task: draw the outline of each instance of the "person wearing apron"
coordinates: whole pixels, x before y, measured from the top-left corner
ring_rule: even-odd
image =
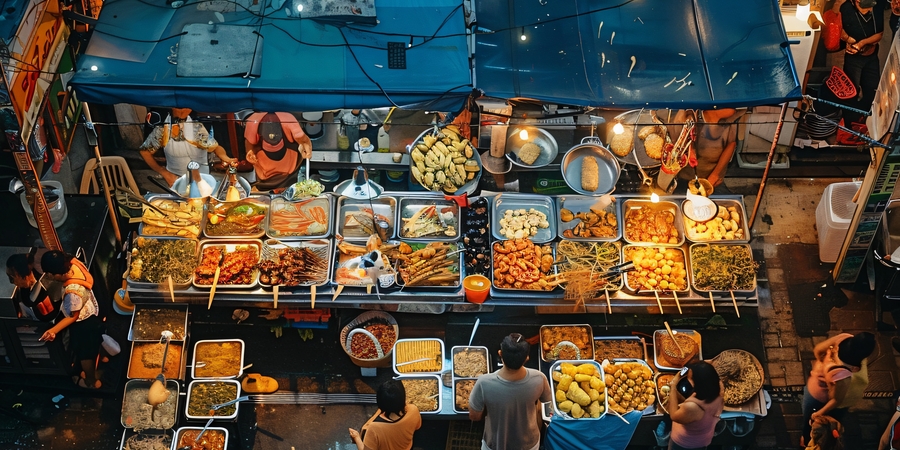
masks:
[[[193,121],[190,116],[191,108],[172,108],[171,114],[166,118],[165,122],[157,126],[144,141],[140,148],[142,159],[155,171],[163,177],[168,185],[173,185],[176,180],[187,172],[186,168],[189,161],[197,161],[200,165],[200,173],[209,173],[208,153],[213,152],[224,162],[228,163],[233,160],[209,133],[203,124]],[[163,149],[166,159],[165,167],[160,165],[153,156],[159,149]]]
[[[256,188],[260,190],[267,190],[290,186],[295,182],[303,158],[311,158],[312,150],[311,141],[292,114],[284,112],[269,113],[259,112],[251,115],[247,118],[244,135],[247,152],[247,159],[254,167],[257,179]]]

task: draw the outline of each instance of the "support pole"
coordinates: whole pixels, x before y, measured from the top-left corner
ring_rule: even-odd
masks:
[[[96,160],[95,175],[102,187],[107,205],[109,215],[113,228],[118,249],[122,249],[122,239],[118,221],[118,208],[116,204],[101,165],[101,155],[99,150],[97,133],[91,118],[89,105],[85,102],[83,105],[83,111],[86,122],[86,135],[88,142],[93,148]]]
[[[754,206],[750,217],[748,223],[749,228],[752,230],[764,190],[773,160],[784,121],[784,117],[787,111],[788,103],[783,103],[779,118],[779,121],[775,131],[771,147],[769,151],[765,168],[758,191]]]

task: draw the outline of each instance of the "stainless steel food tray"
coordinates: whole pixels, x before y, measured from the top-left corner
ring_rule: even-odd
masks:
[[[430,380],[435,382],[436,384],[437,397],[435,397],[437,401],[437,408],[432,411],[419,410],[421,414],[440,414],[443,408],[443,400],[441,378],[439,374],[405,374],[394,377],[398,380],[402,381],[407,380]]]
[[[539,228],[536,235],[529,237],[535,243],[546,243],[552,241],[557,235],[556,226],[557,222],[556,215],[556,208],[551,197],[540,195],[527,194],[505,193],[491,198],[491,213],[492,217],[491,230],[495,239],[500,240],[510,239],[501,234],[500,220],[504,217],[505,211],[524,209],[526,212],[533,209],[546,215],[549,228]]]
[[[581,219],[575,219],[568,222],[563,222],[561,210],[565,208],[576,214],[580,212],[590,212],[598,205],[603,207],[603,197],[575,196],[561,196],[556,198],[557,234],[558,238],[576,241],[618,241],[622,236],[622,219],[619,210],[620,202],[614,198],[604,207],[599,209],[605,211],[614,215],[617,222],[615,226],[616,231],[614,235],[610,236],[585,238],[581,237],[569,237],[565,236],[565,231],[574,229],[581,221]]]
[[[249,196],[236,202],[221,202],[212,198],[208,199],[205,205],[202,220],[202,234],[208,238],[215,239],[254,239],[259,238],[265,235],[266,229],[265,218],[255,226],[256,230],[245,234],[227,235],[211,234],[208,229],[209,221],[209,214],[214,208],[214,203],[246,203],[251,202],[262,207],[266,210],[264,214],[268,217],[268,211],[270,204],[270,196]]]
[[[731,207],[735,207],[740,217],[738,224],[743,231],[743,238],[739,239],[702,239],[697,237],[696,233],[693,233],[691,228],[685,223],[684,229],[686,239],[692,242],[735,243],[748,243],[750,238],[749,228],[747,222],[747,216],[742,202],[737,200],[728,199],[710,198],[718,206],[722,206],[726,208]],[[683,212],[685,200],[682,204],[682,208],[683,224],[685,218]],[[716,220],[714,218],[710,220]]]
[[[506,148],[506,158],[514,165],[525,168],[540,168],[548,165],[555,159],[558,154],[558,145],[554,137],[545,129],[532,126],[518,125],[509,128],[507,133]],[[527,164],[521,160],[519,153],[522,147],[530,142],[540,147],[540,152],[538,158],[531,164]],[[528,135],[527,139],[522,139],[520,134],[523,130]]]
[[[550,368],[551,377],[549,378],[551,393],[555,393],[558,382],[553,380],[552,373],[559,370],[560,365],[564,363],[569,363],[577,366],[583,364],[592,364],[596,366],[597,371],[602,378],[604,372],[601,364],[593,360],[558,360],[553,363]],[[604,403],[603,401],[604,410],[598,418],[584,417],[579,419],[575,419],[568,414],[559,410],[557,402],[555,398],[551,401],[554,413],[560,417],[570,420],[597,420],[601,419],[606,415],[609,408],[608,401],[608,395],[604,395]],[[604,388],[604,394],[607,394],[605,386]]]
[[[181,347],[179,358],[179,367],[173,377],[167,374],[166,379],[185,380],[185,359],[187,352],[185,341],[178,341],[172,340],[169,344],[168,353],[166,357],[167,361],[173,360],[175,354],[173,345],[177,345]],[[153,377],[141,377],[133,376],[132,371],[135,361],[134,357],[135,349],[138,345],[158,344],[160,342],[142,341],[133,341],[132,344],[129,362],[126,373],[126,378],[131,379],[145,379]],[[157,374],[161,371],[156,370]]]
[[[438,375],[444,370],[444,361],[446,354],[443,340],[435,338],[419,338],[415,339],[399,339],[395,341],[394,347],[391,353],[392,361],[392,366],[394,373],[401,376],[408,375],[416,375],[430,373]],[[418,341],[435,341],[439,343],[440,353],[437,359],[439,359],[441,363],[440,367],[437,371],[431,372],[399,372],[397,364],[402,363],[409,361],[410,360],[398,361],[398,353],[397,348],[398,344],[413,342],[417,342]],[[411,360],[414,360],[422,357],[421,356],[417,356]]]
[[[629,358],[619,357],[615,356],[612,358],[604,357],[607,355],[600,355],[598,354],[596,345],[598,341],[624,341],[635,342],[640,346],[642,354],[640,359],[647,360],[647,347],[646,342],[643,338],[635,336],[608,336],[598,337],[594,336],[594,361],[602,362],[605,359],[631,359]]]
[[[552,362],[558,360],[548,356],[553,350],[553,348],[560,343],[551,344],[549,342],[550,350],[544,351],[544,344],[543,331],[552,327],[573,328],[581,328],[586,330],[589,340],[590,355],[582,354],[579,355],[582,360],[593,360],[594,349],[593,346],[593,331],[591,325],[587,324],[550,324],[546,325],[542,325],[539,330],[540,340],[540,348],[541,360],[545,362]]]
[[[166,329],[174,333],[171,341],[184,341],[187,335],[188,309],[188,305],[143,305],[137,304],[132,315],[128,336],[128,341],[153,341],[158,342],[161,338],[161,332],[150,336],[146,331],[137,329],[143,325],[139,322],[143,316],[151,317],[161,310],[166,310],[177,311],[180,317],[177,323],[171,323]]]
[[[336,224],[335,228],[337,234],[341,236],[346,240],[364,241],[370,237],[370,234],[365,234],[357,230],[352,230],[349,232],[345,229],[345,225],[348,214],[359,212],[365,214],[361,209],[372,209],[374,213],[383,216],[387,220],[390,225],[387,235],[388,239],[395,238],[397,229],[396,218],[397,201],[395,197],[383,196],[369,200],[357,200],[342,196],[338,199],[337,208]]]
[[[281,249],[288,247],[297,248],[307,248],[324,261],[326,265],[326,270],[324,279],[314,281],[310,281],[290,286],[322,286],[329,283],[333,267],[334,266],[331,259],[335,254],[332,247],[333,241],[329,240],[318,239],[314,240],[292,241],[284,241],[280,243],[275,242],[271,243],[267,242],[263,242],[263,253],[260,260],[267,258],[267,248],[274,253]],[[271,284],[263,283],[262,277],[259,277],[259,284],[264,287],[269,288],[274,286]],[[278,286],[286,286],[283,283]]]
[[[451,364],[453,367],[453,377],[458,378],[478,378],[476,377],[466,377],[458,376],[456,370],[455,364],[453,364],[453,359],[457,353],[467,350],[472,351],[474,350],[483,353],[485,356],[485,361],[487,365],[485,373],[490,373],[491,369],[489,349],[484,346],[453,346],[451,349]]]
[[[272,199],[267,213],[265,229],[268,236],[281,239],[320,239],[329,237],[332,232],[334,224],[333,203],[333,196],[329,195],[321,195],[321,196],[294,202],[285,199],[281,197],[276,197]],[[294,230],[282,230],[274,228],[272,224],[272,218],[273,214],[286,208],[302,208],[306,210],[313,207],[322,207],[326,215],[326,223],[324,232],[320,233],[307,233],[306,231]]]
[[[469,408],[464,409],[460,408],[456,401],[457,391],[457,384],[461,382],[469,381],[476,382],[477,378],[465,377],[457,377],[454,375],[451,379],[451,399],[453,399],[453,411],[459,414],[468,414]],[[471,399],[471,392],[470,397]]]
[[[646,361],[642,359],[630,358],[614,358],[614,359],[606,361],[603,365],[605,372],[606,363],[614,364],[627,363],[636,363],[640,364],[644,366],[650,370],[651,374],[654,373],[653,368]],[[652,405],[648,405],[642,412],[641,410],[642,415],[650,415],[655,413],[655,407],[658,403],[658,395]],[[655,387],[655,382],[651,379],[650,381],[654,383]],[[633,410],[637,410],[636,408]]]
[[[126,381],[122,402],[122,410],[120,416],[120,422],[125,429],[133,429],[134,425],[132,417],[126,415],[130,412],[127,408],[128,394],[135,389],[146,389],[147,393],[155,380],[136,379]],[[170,401],[174,402],[173,413],[171,417],[171,426],[159,428],[161,429],[174,427],[178,417],[180,396],[179,393],[180,385],[176,380],[166,379],[166,388],[170,393],[169,397],[166,401]],[[140,406],[136,412],[140,412]],[[157,419],[157,416],[152,417]]]
[[[168,194],[147,194],[144,199],[150,202],[158,199],[165,200],[170,200],[178,202],[185,203],[190,200]],[[198,235],[195,239],[197,239],[202,232],[202,227],[205,208],[205,200],[197,199],[193,199],[199,203],[200,209],[197,225]],[[145,225],[142,221],[138,228],[138,234],[142,236],[153,237],[182,237],[178,236],[155,234],[149,234],[145,232]],[[145,206],[142,206],[143,210],[149,209]]]
[[[447,289],[456,290],[462,286],[462,282],[464,275],[464,251],[460,252],[452,256],[456,261],[455,265],[447,266],[450,268],[456,267],[458,277],[456,283],[447,286],[429,285],[406,286],[406,285],[400,273],[400,267],[399,262],[391,261],[397,269],[396,284],[406,289],[437,289],[442,291]],[[421,240],[420,242],[408,242],[415,251],[418,246],[423,246],[429,243]],[[465,249],[458,243],[449,243],[458,250],[463,250]]]
[[[151,239],[159,241],[164,241],[168,240],[173,241],[177,240],[194,242],[194,249],[193,260],[197,260],[197,254],[199,246],[199,240],[187,238],[167,236],[135,236],[130,250],[127,255],[128,274],[127,278],[127,282],[134,287],[139,288],[153,289],[162,286],[167,290],[167,281],[162,281],[158,283],[136,280],[131,277],[131,267],[135,252],[137,252],[137,243],[138,239]],[[193,279],[193,270],[189,276],[188,280],[182,282],[173,279],[173,290],[179,290],[185,289],[190,286]]]
[[[676,373],[672,372],[663,372],[659,371],[654,374],[653,380],[656,392],[657,402],[660,407],[657,411],[658,414],[669,414],[668,408],[662,399],[660,381],[659,379],[664,376],[674,377]]]
[[[682,218],[682,213],[679,205],[671,201],[661,200],[657,203],[654,203],[649,200],[627,199],[623,203],[620,217],[623,224],[623,236],[626,242],[637,245],[670,246],[679,246],[683,245],[685,239],[684,226]],[[666,210],[671,211],[674,217],[674,225],[678,234],[677,238],[677,243],[673,244],[668,242],[662,243],[655,243],[651,241],[640,241],[629,239],[628,234],[628,221],[627,216],[629,211],[639,209],[642,207],[647,207],[658,210]]]
[[[197,416],[189,413],[189,407],[191,403],[191,397],[195,385],[200,384],[222,383],[235,385],[237,390],[235,397],[225,401],[235,400],[241,396],[241,381],[230,379],[203,379],[201,380],[194,380],[189,384],[187,392],[187,399],[185,403],[185,415],[188,419],[203,420],[207,420],[213,418],[216,420],[229,420],[237,417],[239,410],[240,402],[234,403],[235,411],[229,415],[219,415],[218,410],[214,416],[208,415],[210,414]]]
[[[681,367],[673,367],[665,365],[660,355],[662,349],[658,344],[659,336],[667,333],[667,330],[656,330],[653,335],[653,345],[654,353],[653,357],[655,366],[661,370],[672,370],[677,371],[681,369]],[[697,357],[699,360],[703,360],[702,346],[702,341],[700,333],[694,330],[684,329],[672,329],[676,333],[683,333],[689,336],[695,340],[697,344]]]
[[[634,271],[626,273],[624,279],[624,289],[640,295],[653,295],[654,291],[660,292],[660,296],[669,295],[674,291],[678,295],[684,297],[690,294],[691,281],[690,262],[685,251],[682,247],[678,247],[651,245],[625,245],[622,249],[622,258],[623,262],[628,262],[632,260],[628,257],[628,250],[633,248],[639,250],[643,248],[655,248],[662,249],[666,251],[671,250],[682,253],[686,273],[685,280],[685,289],[679,290],[665,289],[665,290],[647,290],[640,286],[632,286],[628,277],[634,278],[633,274],[642,269],[638,267]]]
[[[226,253],[234,252],[237,246],[249,246],[255,248],[257,257],[251,277],[251,282],[244,284],[232,284],[224,283],[220,277],[218,282],[217,289],[228,288],[252,288],[257,284],[259,271],[255,267],[261,256],[262,242],[257,239],[250,239],[240,240],[234,239],[230,240],[222,239],[211,239],[202,241],[201,240],[198,260],[198,266],[202,260],[203,250],[208,247],[218,246],[225,247]],[[211,289],[212,284],[198,284],[196,274],[192,282],[193,286],[199,289]]]
[[[604,241],[577,241],[571,240],[571,242],[578,245],[610,245],[615,246],[617,257],[616,263],[608,266],[620,265],[623,261],[622,246],[621,242]],[[611,294],[622,289],[624,281],[624,273],[608,277],[605,287]],[[563,239],[555,244],[556,259],[560,260],[564,257],[559,253],[559,245],[564,242],[569,241],[569,239]],[[557,272],[563,272],[565,268],[564,264],[555,265]],[[598,298],[604,294],[602,288],[596,295]],[[597,270],[604,268],[598,265]]]
[[[554,292],[561,288],[557,286],[550,290],[539,290],[523,289],[503,288],[497,287],[494,281],[494,270],[493,265],[496,260],[497,262],[496,251],[492,243],[491,248],[492,268],[490,272],[491,286],[491,296],[495,296],[495,291],[498,293],[505,293],[508,295],[517,295],[521,293],[538,294],[544,294],[544,296],[553,296],[558,295]],[[555,260],[556,255],[555,245],[551,243],[552,254]],[[551,269],[551,274],[556,274],[558,266],[554,265]],[[502,241],[495,241],[495,243],[500,242],[504,242]],[[549,245],[547,244],[539,244],[542,245]]]
[[[366,287],[370,285],[362,281],[355,283],[342,283],[337,280],[338,274],[341,267],[352,259],[362,255],[350,256],[348,254],[342,262],[342,254],[338,245],[335,244],[333,254],[332,271],[329,279],[337,286],[354,287]],[[386,270],[379,279],[379,288],[387,288],[392,286],[396,283],[397,277],[396,270],[392,267],[386,267]],[[399,241],[389,241],[385,244],[399,243]],[[393,265],[395,261],[388,259],[390,264]],[[341,295],[348,294],[345,290]],[[362,245],[360,242],[358,245]]]
[[[120,442],[119,450],[124,450],[127,441],[133,436],[137,436],[139,435],[153,438],[156,437],[161,437],[169,442],[169,445],[166,445],[165,449],[170,449],[174,438],[174,431],[170,429],[162,430],[144,430],[140,432],[135,432],[131,429],[125,429],[123,432],[122,438]]]
[[[751,295],[756,292],[757,284],[756,269],[753,270],[753,279],[752,288],[748,289],[740,289],[731,291],[725,290],[721,290],[705,289],[701,288],[696,285],[695,268],[693,262],[693,255],[695,248],[706,246],[741,247],[745,249],[752,259],[752,250],[749,244],[726,244],[715,242],[709,243],[698,243],[692,244],[689,248],[691,258],[690,271],[690,279],[692,288],[699,293],[707,294],[711,293],[716,294],[723,294],[727,295],[731,292],[744,296]]]
[[[441,197],[435,197],[414,196],[410,197],[401,197],[399,201],[398,216],[396,221],[398,230],[398,235],[401,239],[413,241],[455,241],[459,239],[461,227],[459,221],[461,216],[459,207],[457,203],[452,201],[446,200]],[[445,220],[447,227],[453,227],[454,231],[451,235],[441,233],[415,237],[410,236],[405,225],[406,221],[421,210],[433,206],[436,208],[436,213],[449,213],[453,216]],[[440,219],[436,219],[440,223]]]
[[[246,345],[242,339],[217,339],[213,340],[202,340],[195,342],[192,354],[191,378],[195,380],[217,380],[239,378],[243,375],[244,357]],[[198,361],[198,348],[203,344],[223,344],[225,343],[239,343],[241,347],[239,363],[235,368],[235,374],[231,375],[218,377],[202,376],[197,375],[197,365],[202,361]]]
[[[179,441],[183,433],[190,430],[202,430],[203,427],[186,426],[178,428],[175,434],[175,438],[172,444],[172,450],[177,450]],[[221,450],[228,450],[229,434],[228,429],[220,427],[207,427],[207,433],[212,431],[217,432],[224,434],[224,446]]]
[[[660,125],[653,121],[651,110],[643,109],[624,112],[615,117],[616,120],[607,123],[607,133],[606,135],[607,143],[611,141],[614,132],[613,128],[616,123],[620,123],[624,126],[626,131],[629,131],[629,126],[633,127],[632,131],[633,142],[631,152],[625,156],[620,156],[614,153],[613,154],[622,164],[639,165],[644,168],[648,168],[659,167],[661,164],[660,160],[650,158],[647,154],[642,140],[638,138],[638,133],[643,126],[656,125]],[[668,142],[667,136],[662,136]]]

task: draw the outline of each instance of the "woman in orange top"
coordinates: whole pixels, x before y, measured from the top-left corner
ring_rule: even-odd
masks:
[[[414,404],[407,404],[405,388],[400,380],[389,380],[380,386],[376,395],[376,402],[379,408],[375,415],[367,421],[362,428],[362,433],[350,427],[349,433],[359,450],[411,450],[413,443],[413,433],[421,427],[422,422],[420,412]]]

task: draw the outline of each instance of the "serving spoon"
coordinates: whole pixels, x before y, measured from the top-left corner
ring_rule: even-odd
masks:
[[[194,445],[198,444],[201,438],[213,421],[215,417],[211,417],[207,422],[205,426],[194,440],[193,444],[183,446],[178,448],[177,450],[191,450],[194,446]],[[215,410],[211,410],[211,415],[214,415]]]

